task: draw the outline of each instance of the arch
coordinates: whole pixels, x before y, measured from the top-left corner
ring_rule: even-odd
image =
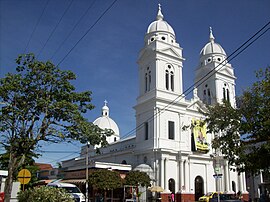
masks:
[[[120,163],[123,164],[127,165],[125,164],[127,164],[126,160],[124,160]]]
[[[172,178],[171,177],[168,181],[168,185],[169,189],[172,193],[175,193],[175,180]]]
[[[195,187],[194,185],[195,189],[195,201],[198,201],[199,197],[203,196],[204,194],[204,181],[202,177],[200,176],[196,176],[195,180],[194,181]]]

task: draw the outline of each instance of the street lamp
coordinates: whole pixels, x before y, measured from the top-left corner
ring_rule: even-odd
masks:
[[[88,159],[89,147],[90,143],[88,142],[87,141],[86,150],[86,201],[89,202],[88,188],[89,182],[87,181],[89,181],[88,177],[89,179],[88,168]]]
[[[220,202],[220,198],[221,184],[220,185],[222,176],[221,169],[222,161],[223,157],[218,154],[220,153],[216,153],[213,155],[209,155],[213,158],[214,162],[214,173],[216,173],[212,176],[215,178],[216,182],[216,190],[218,194],[218,202]]]

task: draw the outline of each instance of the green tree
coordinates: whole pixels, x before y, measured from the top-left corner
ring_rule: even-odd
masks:
[[[147,173],[138,171],[131,171],[126,175],[124,184],[126,185],[139,186],[145,187],[146,185],[146,187],[150,186],[150,182],[151,180]]]
[[[32,189],[30,189],[23,191],[19,192],[18,197],[18,201],[21,202],[38,202],[36,201],[43,202],[72,202],[74,201],[71,195],[69,194],[63,189],[53,187],[43,186],[39,186],[41,187],[36,187]]]
[[[89,178],[89,182],[93,187],[94,188],[104,192],[104,196],[105,200],[103,201],[106,201],[106,197],[107,193],[108,190],[112,190],[118,188],[120,188],[122,185],[122,181],[119,173],[118,172],[105,169],[101,169],[97,170],[93,171],[95,172],[90,173]]]
[[[91,91],[77,92],[71,82],[76,79],[75,74],[70,71],[63,71],[50,62],[43,62],[36,60],[34,54],[20,55],[16,61],[17,64],[16,73],[8,73],[5,77],[0,79],[0,103],[3,105],[0,108],[0,143],[5,149],[9,155],[8,168],[8,176],[6,180],[5,193],[5,201],[9,201],[12,187],[12,183],[17,170],[23,162],[21,157],[24,155],[33,156],[37,154],[36,149],[42,141],[55,143],[75,139],[84,143],[88,142],[92,145],[99,145],[104,146],[107,144],[106,139],[106,135],[110,135],[110,131],[105,131],[96,126],[85,118],[83,114],[94,107],[91,103]]]
[[[256,74],[258,80],[251,87],[244,91],[242,95],[237,100],[237,108],[233,108],[228,102],[214,106],[208,106],[208,112],[205,113],[207,126],[209,131],[218,134],[213,142],[213,147],[217,149],[218,147],[228,160],[230,164],[236,166],[237,171],[240,172],[246,171],[254,175],[261,170],[269,171],[270,167],[270,91],[270,66],[264,70],[260,70]]]

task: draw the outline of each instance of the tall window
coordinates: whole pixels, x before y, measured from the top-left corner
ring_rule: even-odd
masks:
[[[148,86],[148,76],[146,72],[145,77],[145,92],[147,92]]]
[[[226,90],[227,94],[227,101],[230,101],[229,90],[229,89]]]
[[[206,104],[210,105],[212,100],[210,88],[209,89],[208,84],[206,84],[203,92],[203,102]]]
[[[230,101],[230,93],[228,87],[229,86],[225,83],[224,82],[223,93],[223,100],[228,101]]]
[[[148,80],[148,92],[150,90],[151,82],[151,71],[149,71]]]
[[[169,121],[168,124],[168,138],[172,140],[174,140],[175,134],[175,129],[174,122],[173,121]]]
[[[208,103],[210,106],[211,102],[211,95],[209,87],[207,90],[208,94],[207,92],[208,99]]]
[[[166,90],[169,90],[169,72],[167,69],[165,75],[165,80]]]
[[[144,78],[145,82],[145,92],[146,92],[150,91],[151,85],[151,71],[148,69],[150,69],[148,66],[145,74],[145,80]]]
[[[144,124],[144,128],[145,140],[148,140],[148,122],[145,122]]]
[[[170,79],[171,83],[171,90],[174,91],[174,75],[172,71],[170,73],[171,81]]]
[[[174,75],[173,68],[170,66],[172,65],[168,65],[166,70],[165,71],[165,84],[166,90],[169,90],[174,91]]]

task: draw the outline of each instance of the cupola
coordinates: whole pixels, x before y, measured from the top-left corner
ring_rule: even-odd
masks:
[[[207,65],[208,63],[215,62],[221,63],[222,62],[227,58],[226,52],[224,50],[221,45],[215,42],[215,38],[213,34],[212,28],[210,26],[210,31],[209,42],[204,46],[200,52],[200,63],[199,67]]]
[[[93,124],[98,126],[102,129],[110,129],[115,133],[111,136],[107,137],[108,144],[109,143],[110,143],[120,139],[119,135],[119,130],[118,126],[115,122],[114,120],[109,117],[109,107],[107,106],[107,102],[105,99],[104,104],[104,106],[102,108],[102,116],[96,119],[93,123]]]

